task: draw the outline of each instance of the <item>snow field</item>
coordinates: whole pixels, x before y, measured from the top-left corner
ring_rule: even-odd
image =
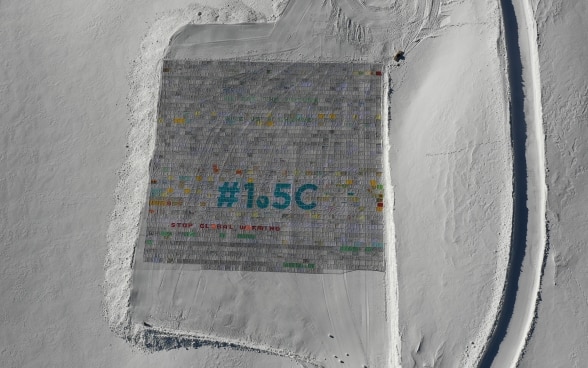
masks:
[[[503,309],[513,221],[513,154],[509,124],[509,82],[499,1],[423,0],[418,1],[334,0],[298,3],[271,0],[207,1],[205,5],[185,0],[164,2],[117,1],[83,2],[60,0],[49,3],[5,0],[0,13],[1,108],[0,191],[1,262],[0,359],[4,367],[76,366],[166,367],[171,366],[260,368],[265,367],[361,366],[476,367],[495,335],[499,347],[493,366],[545,367],[582,367],[587,358],[585,221],[586,217],[586,119],[587,83],[585,69],[588,7],[583,0],[554,0],[514,2],[519,31],[527,129],[525,159],[528,170],[528,236],[512,314],[504,336],[495,334],[497,319]],[[147,169],[153,150],[160,61],[165,55],[222,57],[225,46],[252,59],[312,61],[387,59],[389,115],[385,144],[389,181],[386,198],[389,243],[386,275],[349,274],[342,280],[258,280],[242,274],[199,276],[196,301],[208,298],[227,305],[226,309],[197,304],[193,311],[174,309],[177,298],[161,309],[173,312],[155,329],[134,322],[131,308],[133,247],[147,190]],[[283,295],[267,294],[262,297],[286,300],[263,314],[231,312],[256,298],[230,299],[230,293],[246,294],[260,284],[269,289],[284,289],[308,309],[292,307]],[[152,281],[183,294],[184,279],[152,274]],[[388,58],[397,50],[406,51],[406,61],[393,64]],[[199,344],[199,349],[164,349],[184,344]],[[196,324],[183,321],[190,312],[198,317]],[[212,292],[223,278],[228,290]],[[293,325],[272,329],[270,324],[282,321]],[[320,309],[321,317],[313,321],[311,309]],[[181,39],[191,27],[197,37]],[[311,338],[298,332],[302,324]],[[223,23],[242,23],[237,29]]]

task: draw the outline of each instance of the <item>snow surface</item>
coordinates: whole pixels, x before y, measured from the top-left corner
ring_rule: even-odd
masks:
[[[390,123],[386,128],[390,184],[386,194],[389,206],[387,236],[391,239],[386,272],[367,293],[378,295],[380,307],[371,319],[387,337],[374,350],[390,355],[380,366],[427,367],[519,366],[524,367],[582,367],[588,361],[586,215],[586,160],[588,80],[587,66],[588,6],[583,0],[464,1],[454,0],[383,1],[336,0],[315,3],[317,11],[294,12],[300,37],[281,44],[259,43],[259,54],[289,45],[291,58],[307,61],[336,59],[369,60],[388,57]],[[298,351],[287,341],[281,347],[272,336],[249,341],[241,333],[198,335],[201,348],[145,351],[145,335],[129,323],[132,249],[146,192],[147,165],[153,146],[160,63],[171,36],[187,24],[276,22],[286,7],[286,1],[257,0],[192,2],[187,0],[160,2],[73,1],[23,2],[8,0],[0,5],[1,118],[0,183],[3,209],[0,213],[0,292],[0,360],[5,367],[135,367],[140,366],[253,367],[360,366],[359,361],[347,360],[345,348],[302,341]],[[330,289],[323,305],[342,317],[362,314],[343,310],[350,305],[337,302],[357,285]],[[202,28],[211,43],[231,30]],[[265,25],[255,29],[278,32],[278,41],[289,37],[278,27]],[[396,64],[389,59],[399,49],[406,51],[406,60]],[[329,342],[328,328],[320,326],[316,333]],[[296,324],[277,313],[277,323]],[[373,276],[351,273],[348,281]],[[185,47],[169,52],[191,53],[195,50]],[[240,28],[239,37],[257,38]],[[177,336],[176,327],[159,332]],[[361,355],[380,365],[375,355]],[[335,17],[316,17],[322,10]]]
[[[545,137],[547,201],[547,242],[542,267],[542,277],[535,316],[525,349],[519,361],[520,367],[562,366],[569,367],[583,367],[588,360],[588,294],[586,290],[588,283],[586,241],[588,237],[586,226],[588,204],[585,193],[588,186],[586,167],[588,160],[586,145],[588,114],[588,48],[585,41],[588,36],[588,4],[584,1],[565,1],[551,0],[530,2],[537,25],[537,38],[541,85],[541,99]]]

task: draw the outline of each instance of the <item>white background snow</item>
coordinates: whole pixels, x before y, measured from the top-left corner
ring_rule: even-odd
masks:
[[[373,1],[339,0],[324,3],[342,9],[352,21],[373,27],[371,50],[390,55],[398,48],[408,52],[400,65],[390,62],[390,179],[394,189],[394,267],[388,268],[386,291],[398,289],[383,321],[390,329],[390,364],[406,367],[476,367],[482,361],[496,367],[584,367],[588,358],[588,254],[586,247],[588,140],[588,4],[582,0],[486,0],[471,2],[455,0]],[[5,1],[0,3],[0,291],[0,367],[299,367],[307,364],[293,358],[240,349],[206,347],[148,353],[124,340],[116,329],[124,315],[130,260],[124,252],[112,255],[112,240],[136,220],[121,215],[128,193],[144,198],[143,176],[129,177],[130,163],[144,160],[151,141],[149,121],[155,122],[153,101],[157,93],[158,63],[172,34],[187,23],[275,22],[286,2],[266,0],[165,1]],[[513,176],[513,159],[516,155],[510,123],[524,123],[525,188],[527,215],[522,259],[517,271],[516,295],[502,334],[493,322],[504,319],[502,295],[511,272],[507,273],[513,221]],[[515,56],[507,46],[514,38],[518,46],[520,69],[513,68]],[[389,14],[387,7],[398,10],[384,27],[377,14]]]

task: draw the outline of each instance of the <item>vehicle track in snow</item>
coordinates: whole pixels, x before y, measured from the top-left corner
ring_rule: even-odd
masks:
[[[399,49],[409,52],[420,40],[430,37],[440,28],[441,21],[444,17],[444,7],[451,7],[450,3],[442,4],[441,0],[423,0],[415,1],[412,7],[394,2],[391,6],[383,8],[372,8],[357,0],[330,0],[332,6],[339,18],[343,18],[349,21],[349,27],[361,31],[355,33],[368,35],[370,41],[383,42],[387,39],[397,38],[402,41],[394,46]],[[389,36],[396,35],[396,37]]]
[[[510,92],[511,126],[511,134],[513,158],[513,194],[514,202],[510,257],[500,310],[491,335],[479,362],[479,367],[512,367],[516,366],[532,330],[537,305],[540,299],[540,287],[547,241],[546,236],[546,204],[545,159],[537,37],[537,30],[533,11],[529,0],[518,2],[511,0],[500,0],[502,13],[507,60]]]

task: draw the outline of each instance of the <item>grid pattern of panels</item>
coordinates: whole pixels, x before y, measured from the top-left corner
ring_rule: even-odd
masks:
[[[204,269],[297,272],[315,273],[352,270],[384,270],[381,115],[382,72],[379,65],[331,63],[278,63],[223,61],[191,61],[165,60],[163,67],[155,153],[150,166],[150,188],[143,258],[144,262],[200,265]]]

